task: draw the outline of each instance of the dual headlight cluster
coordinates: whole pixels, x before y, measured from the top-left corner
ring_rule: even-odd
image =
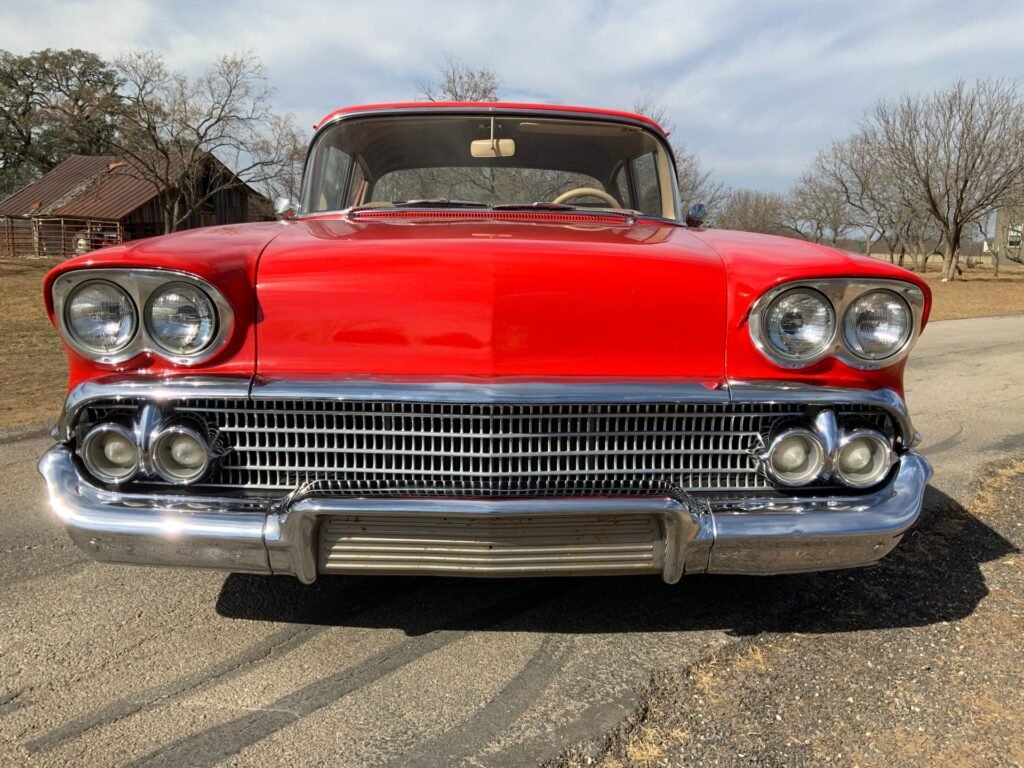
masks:
[[[861,489],[873,486],[885,478],[895,461],[895,456],[890,440],[878,430],[867,428],[856,428],[839,432],[833,437],[827,438],[813,430],[801,427],[792,427],[781,432],[774,437],[761,457],[771,478],[781,485],[791,487],[805,486],[822,479],[834,478],[850,488]]]
[[[888,280],[866,281],[823,280],[788,285],[773,290],[758,300],[751,312],[750,331],[756,346],[773,361],[786,367],[802,367],[832,355],[858,368],[877,368],[895,363],[908,352],[919,326],[924,301],[922,292],[912,284]]]
[[[197,277],[183,273],[158,270],[82,270],[61,275],[54,285],[55,308],[62,331],[70,344],[87,357],[106,363],[120,362],[144,351],[154,352],[181,364],[191,364],[207,359],[227,337],[233,318],[230,307],[217,290]]]
[[[200,481],[207,473],[213,460],[209,442],[202,429],[195,425],[184,422],[174,422],[157,427],[151,434],[141,434],[139,429],[116,422],[104,422],[92,427],[82,440],[78,453],[89,472],[104,483],[116,485],[129,481],[140,474],[158,476],[170,484],[187,485]]]

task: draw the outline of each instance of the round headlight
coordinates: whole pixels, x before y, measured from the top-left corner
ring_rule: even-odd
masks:
[[[196,430],[184,425],[173,425],[162,430],[154,439],[151,448],[152,460],[158,475],[168,482],[178,484],[188,484],[198,480],[204,476],[210,464],[210,452],[207,442]]]
[[[823,352],[831,343],[835,333],[835,313],[831,303],[823,294],[811,289],[797,288],[786,292],[774,299],[764,312],[764,337],[773,353],[786,360],[797,362],[811,359]]]
[[[882,434],[872,430],[857,430],[842,437],[835,466],[836,472],[840,480],[852,487],[863,488],[879,482],[889,471],[893,462],[893,453],[890,443]]]
[[[217,314],[213,302],[201,289],[187,283],[175,282],[163,286],[152,294],[147,305],[146,320],[149,333],[155,342],[166,351],[179,355],[190,355],[200,352],[210,344],[216,334]]]
[[[816,479],[823,469],[825,456],[825,451],[820,439],[811,431],[801,428],[792,428],[777,436],[770,445],[766,456],[769,473],[780,484],[791,486],[805,485]]]
[[[132,340],[136,331],[138,319],[134,303],[125,291],[113,283],[103,280],[88,280],[73,290],[66,301],[64,315],[65,325],[73,341],[94,354],[110,354],[125,348]]]
[[[139,449],[133,433],[127,427],[113,423],[102,423],[90,430],[83,440],[79,453],[87,468],[94,476],[105,482],[115,484],[123,482],[135,474],[139,463]]]
[[[852,353],[861,358],[869,360],[881,360],[897,354],[908,341],[913,331],[913,318],[910,308],[904,300],[890,291],[871,291],[857,298],[846,310],[843,325],[843,335],[845,343]]]

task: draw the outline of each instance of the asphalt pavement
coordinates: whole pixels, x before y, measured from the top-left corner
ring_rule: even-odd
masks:
[[[653,674],[721,655],[784,622],[787,632],[823,632],[820,615],[801,616],[800,578],[691,577],[672,587],[652,578],[500,581],[425,578],[331,577],[306,588],[293,579],[94,564],[79,552],[47,512],[35,462],[51,441],[42,434],[0,441],[0,677],[0,765],[378,766],[535,764],[615,727],[636,706],[639,687]],[[923,336],[908,367],[908,401],[935,470],[927,511],[968,503],[984,467],[1024,452],[1024,315],[933,323]],[[897,632],[901,625],[961,620],[986,600],[985,573],[976,566],[948,614],[891,616],[881,625],[866,616],[823,630]]]

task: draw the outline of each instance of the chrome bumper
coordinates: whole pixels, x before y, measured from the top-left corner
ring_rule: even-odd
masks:
[[[864,566],[879,560],[894,548],[918,516],[931,469],[924,457],[912,450],[902,455],[896,474],[887,486],[866,496],[777,499],[703,500],[677,497],[551,498],[509,500],[305,498],[292,502],[166,495],[145,495],[110,492],[91,485],[78,473],[70,451],[60,444],[46,453],[38,466],[47,484],[51,506],[78,546],[96,560],[133,564],[202,567],[265,574],[290,574],[309,584],[317,578],[317,528],[322,518],[340,515],[466,517],[629,515],[657,516],[661,522],[665,551],[658,561],[663,580],[672,584],[688,573],[775,574]],[[462,575],[489,575],[470,567],[458,571]],[[525,565],[515,575],[538,575]]]

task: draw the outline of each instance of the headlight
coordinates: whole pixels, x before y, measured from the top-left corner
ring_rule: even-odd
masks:
[[[908,341],[913,331],[913,318],[910,308],[905,301],[890,291],[872,291],[861,296],[851,303],[845,313],[843,325],[843,337],[846,345],[852,353],[865,360],[881,360],[897,354]]]
[[[210,344],[217,332],[217,314],[213,302],[201,289],[185,282],[174,282],[161,287],[150,296],[146,311],[146,324],[150,335],[158,345],[169,352],[179,355],[188,355],[200,352]]]
[[[101,355],[116,352],[126,347],[132,340],[136,333],[138,318],[135,306],[128,294],[115,284],[104,280],[89,280],[76,287],[67,298],[64,311],[65,325],[74,341],[90,352]]]
[[[812,359],[828,348],[835,334],[835,312],[829,300],[820,292],[806,288],[796,288],[783,293],[773,300],[764,313],[764,338],[773,353],[786,360],[796,362]]]

